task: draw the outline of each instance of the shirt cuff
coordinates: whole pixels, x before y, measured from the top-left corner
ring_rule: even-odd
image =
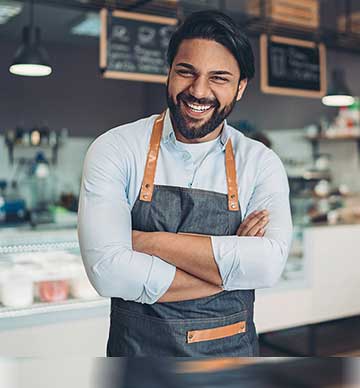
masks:
[[[171,285],[174,279],[176,271],[176,267],[166,262],[160,258],[156,256],[152,256],[152,262],[148,277],[144,285],[143,291],[139,298],[134,301],[149,304],[153,304],[164,295]]]
[[[234,252],[236,252],[236,243],[235,239],[229,239],[228,236],[211,236],[211,241],[213,253],[216,262],[222,279],[222,288],[225,290],[229,290],[228,285],[235,267],[236,265],[236,258]]]

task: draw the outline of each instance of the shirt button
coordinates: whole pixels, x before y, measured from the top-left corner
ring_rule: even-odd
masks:
[[[192,182],[188,183],[188,187],[191,188],[192,187],[192,183],[190,183]]]
[[[185,161],[190,159],[191,157],[192,156],[188,153],[184,153],[183,156],[183,160],[185,160]]]

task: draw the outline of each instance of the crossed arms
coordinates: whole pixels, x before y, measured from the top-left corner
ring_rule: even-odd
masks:
[[[226,290],[263,288],[271,286],[278,280],[285,264],[291,240],[292,228],[288,194],[287,178],[282,165],[275,154],[269,151],[258,164],[258,172],[245,211],[246,217],[256,210],[267,209],[269,213],[269,222],[264,236],[237,235],[233,236],[187,236],[162,232],[148,233],[140,235],[133,234],[131,222],[131,207],[128,200],[129,165],[122,161],[127,157],[122,149],[121,160],[114,141],[107,136],[98,138],[89,149],[84,165],[79,207],[78,233],[82,257],[89,279],[99,294],[106,297],[118,297],[143,303],[153,303],[157,301],[183,300],[197,298],[222,291],[220,285]]]
[[[170,287],[157,302],[165,302],[192,299],[208,296],[222,291],[222,279],[214,257],[210,236],[199,236],[161,232],[149,232],[133,231],[132,235],[133,249],[136,251],[160,257],[167,262],[176,266],[176,271],[174,279]],[[265,227],[269,222],[268,213],[265,209],[264,211],[253,212],[239,227],[236,234],[238,236],[250,236],[263,237],[265,233]]]

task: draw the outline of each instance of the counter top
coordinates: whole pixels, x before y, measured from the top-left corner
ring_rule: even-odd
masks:
[[[341,222],[334,224],[330,224],[326,222],[322,222],[320,223],[314,223],[303,225],[304,228],[315,228],[320,227],[318,228],[328,227],[332,228],[336,227],[353,226],[360,226],[360,222]],[[296,225],[299,226],[301,225]]]
[[[77,234],[77,230],[76,226],[72,227],[65,227],[54,224],[46,224],[36,227],[32,227],[27,224],[23,224],[25,225],[13,226],[12,227],[2,226],[0,228],[0,235],[10,236],[19,233],[34,235],[45,234],[55,234],[59,233],[66,234]]]
[[[50,239],[53,236],[62,236],[73,239],[77,240],[77,231],[76,227],[68,228],[61,227],[54,224],[49,224],[34,228],[28,225],[26,225],[15,227],[0,227],[0,235],[3,239],[8,237],[13,239],[18,233],[34,237],[37,236],[45,236]],[[353,222],[339,222],[335,224],[330,224],[326,222],[312,223],[301,225],[297,225],[295,226],[312,227],[318,227],[329,226],[327,227],[350,225],[360,225],[360,220]]]
[[[39,302],[25,308],[16,308],[0,307],[0,330],[16,329],[22,327],[45,325],[53,323],[58,323],[61,321],[65,321],[95,317],[100,316],[106,317],[109,315],[110,303],[110,298],[100,298],[90,299],[92,300],[78,299],[68,299],[67,301],[56,303],[41,303]]]

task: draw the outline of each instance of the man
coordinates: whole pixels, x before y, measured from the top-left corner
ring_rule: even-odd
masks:
[[[163,113],[112,129],[101,136],[90,147],[85,160],[80,200],[78,232],[82,256],[90,280],[100,295],[111,298],[111,319],[107,356],[205,356],[253,356],[259,353],[253,317],[254,289],[271,286],[279,279],[288,254],[292,229],[287,178],[283,166],[275,153],[260,143],[247,138],[227,124],[225,120],[243,94],[248,82],[254,75],[253,53],[248,40],[229,17],[217,11],[203,11],[191,15],[172,36],[168,50],[167,110]]]

